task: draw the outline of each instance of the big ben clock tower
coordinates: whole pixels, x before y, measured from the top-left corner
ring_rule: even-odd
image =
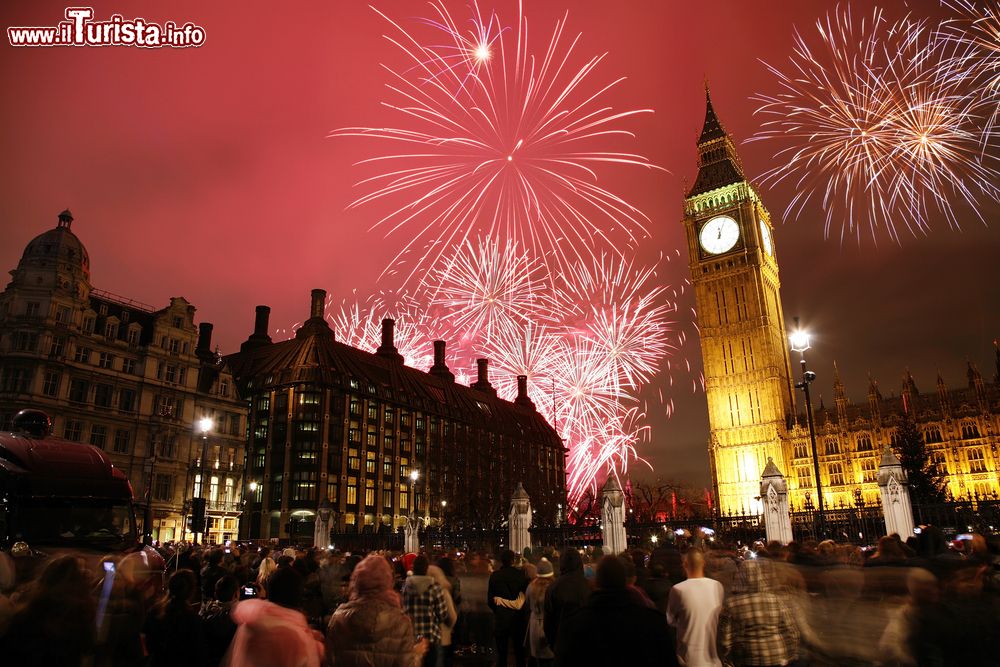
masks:
[[[788,352],[780,296],[779,272],[770,215],[743,171],[735,146],[716,116],[706,88],[707,107],[704,125],[697,143],[699,158],[697,178],[685,200],[684,219],[700,335],[710,427],[709,456],[720,511],[742,513],[759,510],[760,476],[770,456],[786,475],[786,424],[794,409]]]

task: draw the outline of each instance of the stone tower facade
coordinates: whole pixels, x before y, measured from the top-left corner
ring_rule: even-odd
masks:
[[[745,176],[735,145],[720,123],[706,90],[707,105],[705,123],[697,144],[699,156],[697,177],[685,200],[684,219],[700,332],[711,435],[709,450],[714,484],[720,511],[742,513],[760,510],[759,491],[761,475],[770,457],[780,469],[787,470],[785,432],[794,410],[788,351],[780,295],[779,271],[770,215],[752,184]]]

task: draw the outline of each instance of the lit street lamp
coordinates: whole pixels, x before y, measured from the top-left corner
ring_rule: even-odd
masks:
[[[791,349],[800,353],[800,360],[802,376],[800,381],[795,384],[795,388],[803,390],[805,399],[807,419],[812,454],[818,507],[817,538],[822,540],[825,532],[824,523],[824,503],[820,476],[820,472],[809,386],[816,378],[816,372],[807,370],[805,351],[810,348],[810,338],[809,333],[799,327],[799,318],[795,317],[796,329],[790,334],[789,339]]]
[[[410,512],[411,516],[415,515],[417,509],[416,504],[415,487],[419,477],[419,471],[415,469],[412,469],[409,475],[411,482],[411,489]]]
[[[196,543],[198,542],[197,537],[200,531],[201,537],[201,541],[204,542],[207,519],[205,515],[205,485],[206,481],[205,464],[208,452],[208,436],[215,426],[214,420],[210,417],[206,416],[198,420],[196,427],[202,438],[202,451],[200,463],[200,477],[199,492],[196,500],[200,498],[200,503],[193,501],[192,507],[200,506],[201,510],[200,525],[197,525],[193,516],[192,523],[192,532]],[[200,512],[194,512],[195,518]],[[200,527],[201,531],[193,530]]]

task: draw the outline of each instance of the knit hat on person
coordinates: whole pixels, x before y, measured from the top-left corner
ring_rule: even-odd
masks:
[[[393,575],[392,570],[388,562],[384,557],[372,554],[360,561],[354,569],[351,575],[349,589],[349,596],[352,601],[360,598],[369,599],[381,599],[395,606],[400,606],[399,596],[393,589]]]
[[[554,569],[552,563],[547,559],[543,557],[537,564],[536,568],[537,570],[537,577],[542,578],[548,578],[554,576]]]

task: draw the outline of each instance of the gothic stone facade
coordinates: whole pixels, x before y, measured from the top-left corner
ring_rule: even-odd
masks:
[[[67,210],[60,215],[58,225],[29,242],[9,284],[0,296],[0,428],[9,428],[10,419],[20,408],[40,408],[51,416],[56,436],[99,446],[129,478],[141,511],[150,488],[153,510],[153,538],[163,541],[191,538],[185,529],[191,498],[201,495],[202,468],[208,483],[205,492],[210,528],[207,540],[216,542],[237,537],[247,410],[236,394],[233,379],[219,356],[210,350],[212,324],[194,325],[195,308],[179,296],[160,310],[92,287],[89,253],[71,229],[73,218]],[[205,441],[193,431],[193,423],[208,415],[217,425]]]
[[[524,391],[513,403],[499,399],[489,382],[485,360],[480,360],[480,375],[471,388],[458,384],[446,365],[443,341],[435,342],[435,365],[427,372],[405,366],[394,345],[392,320],[383,321],[382,344],[374,355],[338,342],[323,316],[325,291],[313,290],[311,316],[289,341],[272,342],[267,333],[269,308],[258,306],[255,330],[237,354],[226,357],[242,394],[250,399],[250,436],[248,454],[248,537],[311,540],[317,511],[324,500],[330,504],[333,532],[383,532],[398,529],[412,512],[432,523],[454,528],[497,528],[506,517],[514,489],[520,481],[530,496],[536,525],[552,524],[565,498],[565,450],[558,435],[537,411]],[[412,470],[419,474],[415,482],[409,477]]]

